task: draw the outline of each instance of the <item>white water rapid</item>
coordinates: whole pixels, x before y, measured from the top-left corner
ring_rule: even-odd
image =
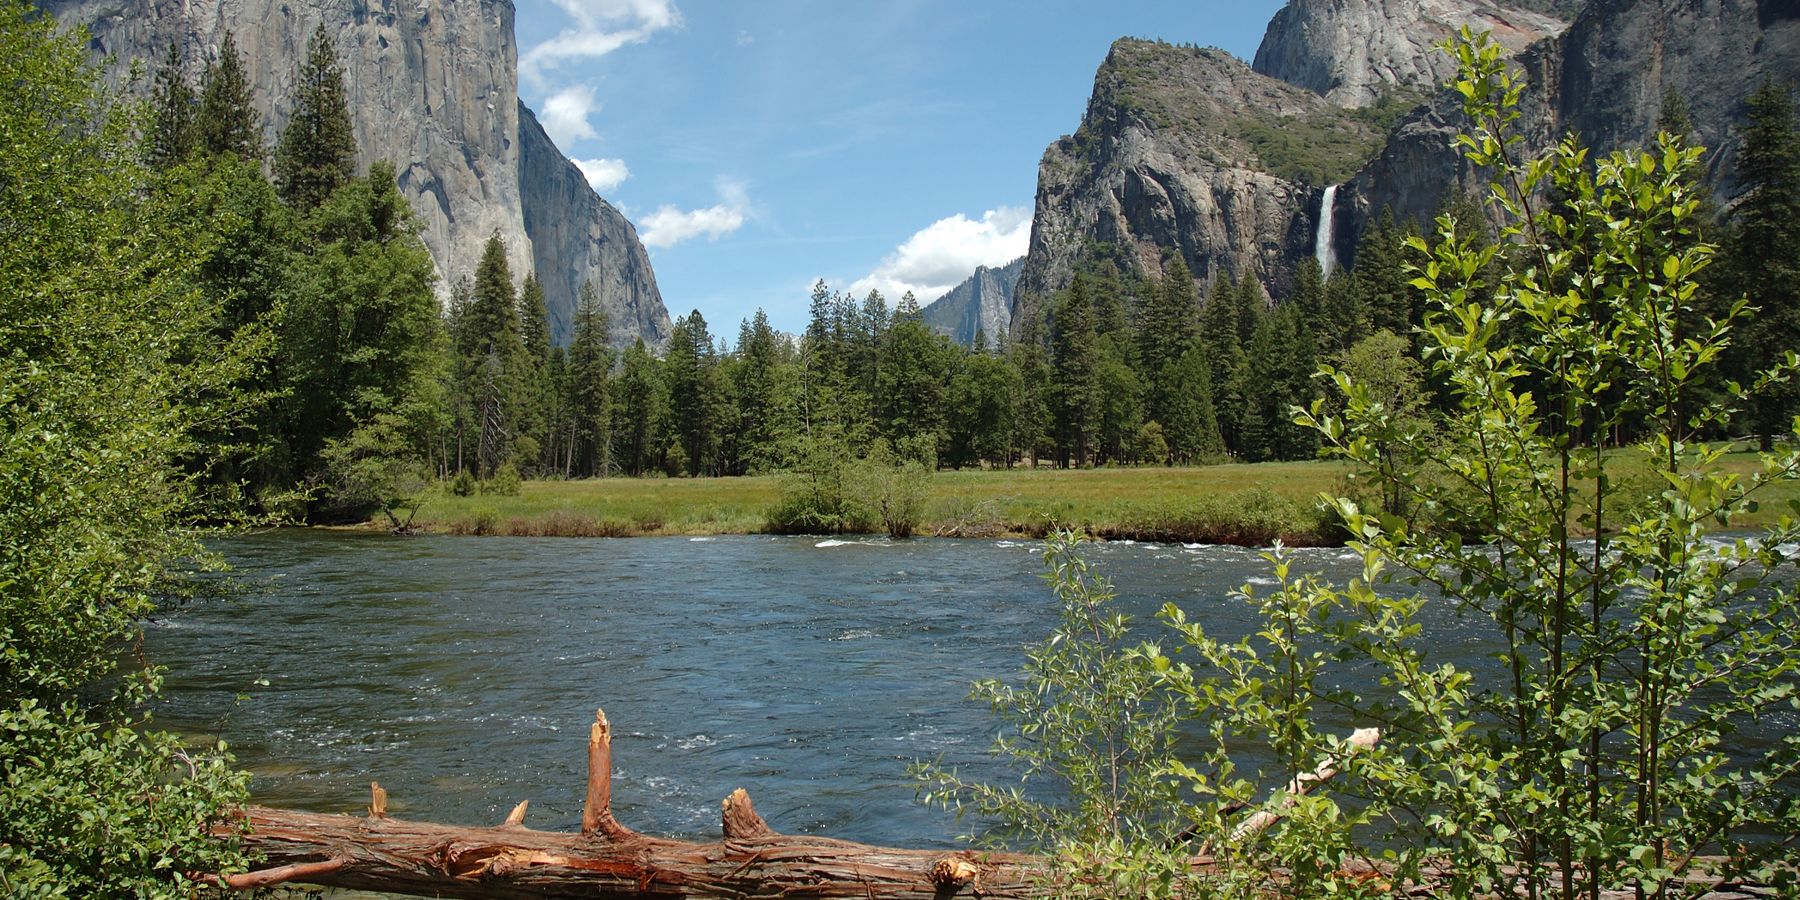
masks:
[[[1322,277],[1329,277],[1337,262],[1332,237],[1333,210],[1338,185],[1333,184],[1325,187],[1320,204],[1320,211],[1315,239],[1315,257],[1321,270]]]

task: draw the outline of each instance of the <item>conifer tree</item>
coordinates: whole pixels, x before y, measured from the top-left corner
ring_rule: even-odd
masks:
[[[714,367],[716,362],[712,337],[702,314],[697,309],[675,321],[663,366],[668,387],[671,424],[690,475],[713,474],[714,451],[718,435],[718,406]]]
[[[200,105],[195,124],[199,148],[209,154],[230,154],[245,160],[260,161],[263,155],[260,118],[254,106],[251,87],[232,32],[227,31],[222,39],[218,58],[209,64],[204,75]]]
[[[519,421],[518,404],[522,389],[519,367],[523,357],[515,295],[504,241],[496,234],[489,238],[476,270],[471,300],[464,318],[465,356],[459,361],[465,387],[475,417],[474,428],[478,474],[488,477],[512,457]]]
[[[956,469],[985,460],[996,467],[1010,466],[1019,405],[1024,389],[1022,378],[1008,357],[974,350],[964,358],[948,388],[945,405],[946,433],[944,461]]]
[[[518,295],[517,318],[520,324],[520,356],[518,366],[522,394],[518,399],[520,434],[529,438],[538,445],[537,464],[553,467],[549,426],[558,397],[549,381],[549,364],[552,353],[546,303],[541,284],[532,271],[526,275]]]
[[[165,169],[191,157],[198,146],[197,124],[198,98],[184,71],[184,60],[177,43],[171,42],[163,63],[156,72],[152,101],[152,117],[146,141],[145,158],[153,167]]]
[[[1409,344],[1417,345],[1412,333],[1422,318],[1423,300],[1418,290],[1410,285],[1402,249],[1405,238],[1417,232],[1410,222],[1404,227],[1397,225],[1390,210],[1385,207],[1357,246],[1352,275],[1353,288],[1370,332],[1387,331],[1408,338]]]
[[[1800,346],[1800,130],[1796,129],[1794,98],[1788,87],[1767,80],[1748,100],[1748,117],[1737,167],[1748,189],[1733,212],[1731,233],[1727,242],[1729,269],[1726,280],[1732,296],[1745,296],[1757,312],[1738,338],[1738,373],[1746,382]],[[1767,451],[1775,434],[1785,433],[1795,412],[1800,410],[1800,385],[1776,385],[1750,400],[1749,423]]]
[[[737,403],[736,429],[740,437],[739,457],[744,475],[771,472],[788,464],[792,454],[792,440],[798,424],[794,408],[792,367],[783,357],[782,348],[765,312],[759,308],[752,319],[743,323],[740,329],[737,352],[740,362],[733,373]]]
[[[934,444],[942,422],[942,393],[948,381],[948,341],[925,325],[915,299],[910,292],[905,295],[893,316],[878,357],[877,381],[873,395],[876,399],[876,426],[878,434],[897,446],[901,440],[918,437]]]
[[[569,406],[572,432],[571,453],[573,460],[570,474],[580,477],[606,476],[611,474],[611,395],[610,374],[614,356],[610,348],[609,320],[592,282],[583,282],[575,312],[573,337],[569,349]]]
[[[1198,299],[1192,275],[1181,254],[1173,254],[1161,283],[1147,293],[1140,318],[1139,343],[1145,389],[1145,418],[1162,423],[1166,434],[1172,407],[1178,400],[1177,387],[1169,376],[1171,368],[1194,346],[1198,336]]]
[[[1258,309],[1246,302],[1246,296],[1253,296],[1259,303],[1261,295],[1252,282],[1241,286],[1226,276],[1216,280],[1208,302],[1202,313],[1200,346],[1208,361],[1213,404],[1220,435],[1227,451],[1240,454],[1244,451],[1242,430],[1250,396],[1258,389],[1254,374],[1245,363],[1247,341],[1241,337],[1242,323],[1247,319],[1253,323],[1260,319]]]
[[[1052,318],[1053,330],[1051,361],[1054,382],[1053,403],[1058,461],[1061,467],[1082,467],[1090,460],[1100,403],[1095,375],[1098,352],[1092,305],[1086,275],[1078,273],[1070,287],[1061,293]]]
[[[613,427],[615,453],[621,466],[628,475],[639,476],[662,466],[668,426],[668,396],[657,361],[639,337],[623,354],[615,392]]]
[[[334,42],[322,21],[309,41],[307,55],[297,74],[292,116],[281,134],[274,157],[274,176],[285,202],[301,212],[315,208],[354,175],[357,149],[344,81]]]
[[[1144,420],[1142,396],[1144,392],[1143,382],[1126,359],[1126,345],[1115,334],[1097,338],[1091,380],[1094,394],[1093,433],[1093,465],[1128,463],[1135,461]]]
[[[1019,300],[1020,315],[1018,337],[1009,347],[1009,360],[1019,375],[1022,388],[1016,408],[1009,459],[1030,456],[1032,468],[1036,467],[1053,445],[1052,433],[1054,420],[1052,409],[1055,392],[1051,367],[1043,337],[1044,316],[1040,298],[1027,294]]]
[[[1170,461],[1183,464],[1196,464],[1224,453],[1224,447],[1215,406],[1209,355],[1197,344],[1164,372],[1168,401],[1160,422]]]

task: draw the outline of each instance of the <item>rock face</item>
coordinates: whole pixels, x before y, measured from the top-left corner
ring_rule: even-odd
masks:
[[[1164,248],[1180,252],[1202,283],[1224,272],[1259,279],[1276,300],[1285,298],[1299,263],[1315,254],[1320,232],[1346,262],[1377,210],[1427,223],[1450,193],[1478,187],[1449,143],[1463,125],[1456,95],[1432,87],[1451,71],[1431,45],[1462,26],[1493,29],[1530,81],[1518,120],[1528,149],[1544,148],[1570,130],[1601,151],[1650,141],[1667,90],[1683,96],[1707,154],[1708,182],[1726,206],[1741,191],[1734,168],[1746,97],[1765,79],[1800,85],[1800,3],[1795,0],[1324,0],[1293,0],[1271,22],[1253,70],[1222,52],[1131,40],[1117,41],[1100,69],[1081,128],[1047,149],[1040,166],[1032,239],[1013,308],[1066,286],[1083,253],[1098,253],[1152,276],[1161,274]],[[1317,230],[1323,187],[1342,182],[1328,228]],[[1409,110],[1382,97],[1422,101]]]
[[[973,346],[978,332],[984,333],[990,344],[1007,334],[1010,327],[1014,290],[1025,261],[1022,256],[1000,268],[980,267],[966,281],[923,309],[923,317],[926,324],[964,346]]]
[[[1561,33],[1567,24],[1564,19],[1508,4],[1455,0],[1292,0],[1272,18],[1252,66],[1258,72],[1313,91],[1340,107],[1355,108],[1371,105],[1392,89],[1419,89],[1440,85],[1455,72],[1454,62],[1434,47],[1464,28],[1490,32],[1496,41],[1515,53],[1542,39]]]
[[[1286,295],[1299,260],[1312,257],[1323,186],[1347,178],[1377,149],[1385,132],[1365,118],[1346,114],[1315,93],[1257,73],[1226,52],[1123,38],[1114,44],[1096,76],[1095,87],[1079,131],[1052,144],[1041,160],[1030,247],[1020,278],[1015,314],[1028,296],[1047,296],[1069,283],[1081,254],[1097,247],[1123,265],[1160,277],[1165,249],[1182,253],[1196,278],[1206,283],[1222,273],[1259,279],[1277,297]]]
[[[1744,123],[1744,101],[1766,78],[1790,85],[1800,84],[1800,3],[1780,0],[1592,0],[1563,35],[1538,43],[1518,58],[1532,85],[1522,100],[1520,126],[1532,148],[1542,148],[1571,130],[1591,147],[1608,149],[1644,145],[1653,139],[1666,91],[1673,90],[1685,99],[1700,142],[1706,146],[1707,179],[1718,200],[1727,204],[1742,191],[1733,165],[1741,144],[1736,129]],[[1350,186],[1355,197],[1349,222],[1340,222],[1341,231],[1357,235],[1374,212],[1388,207],[1398,216],[1427,221],[1446,190],[1472,188],[1473,178],[1447,144],[1460,125],[1460,107],[1453,96],[1441,96],[1400,123],[1380,153]]]
[[[402,192],[412,201],[440,277],[440,293],[473,270],[490,234],[505,239],[516,278],[535,269],[543,281],[556,339],[565,342],[580,282],[593,279],[612,318],[615,340],[661,341],[670,325],[645,254],[629,223],[592,192],[518,101],[514,11],[510,0],[324,0],[300,5],[278,0],[37,0],[61,22],[87,25],[95,52],[115,57],[108,71],[115,84],[123,83],[134,59],[154,67],[172,41],[183,49],[196,80],[206,60],[216,58],[224,34],[231,31],[243,56],[271,148],[288,116],[292,82],[312,32],[322,20],[338,42],[359,148],[359,169],[381,158],[394,162]]]
[[[522,200],[523,227],[531,239],[535,267],[545,290],[552,331],[564,341],[573,331],[572,311],[583,281],[592,281],[608,318],[614,343],[622,346],[641,336],[650,347],[662,345],[672,329],[647,257],[632,224],[590,188],[583,173],[556,148],[531,111],[520,102],[517,107],[520,124],[519,188]],[[550,297],[570,297],[568,304],[550,303]]]

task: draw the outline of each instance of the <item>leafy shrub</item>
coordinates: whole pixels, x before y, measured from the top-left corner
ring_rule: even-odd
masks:
[[[521,490],[522,480],[517,466],[511,460],[499,465],[489,480],[482,485],[482,493],[497,496],[517,496]]]
[[[473,473],[467,470],[462,470],[450,481],[449,490],[454,496],[463,497],[475,496],[479,489],[479,483]]]
[[[877,515],[857,492],[853,480],[854,457],[849,452],[848,442],[837,434],[823,434],[816,438],[803,440],[797,467],[783,477],[780,497],[764,514],[766,531],[780,534],[818,534],[867,533],[874,530]]]

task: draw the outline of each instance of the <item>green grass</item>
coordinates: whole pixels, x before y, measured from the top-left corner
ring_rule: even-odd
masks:
[[[962,536],[1041,535],[1058,524],[1076,527],[1104,537],[1155,537],[1195,540],[1229,535],[1220,523],[1273,520],[1292,526],[1281,536],[1296,542],[1317,541],[1316,517],[1309,514],[1314,496],[1339,484],[1344,467],[1332,462],[1300,462],[1202,467],[1074,470],[944,471],[933,476],[925,521],[919,533]],[[457,497],[439,488],[428,495],[414,523],[425,531],[468,534],[613,536],[757,533],[764,529],[764,513],[779,497],[782,481],[777,475],[733,478],[621,478],[575,481],[526,481],[518,495]],[[1196,522],[1196,530],[1181,531],[1182,521]]]
[[[967,537],[1038,536],[1063,525],[1106,538],[1263,545],[1277,538],[1291,544],[1330,542],[1334,537],[1315,500],[1320,493],[1342,491],[1348,467],[1334,462],[1311,461],[1179,468],[966,470],[935,473],[920,534]],[[576,481],[526,481],[518,495],[457,497],[440,488],[428,495],[415,523],[423,530],[438,533],[561,536],[709,535],[759,533],[765,529],[765,513],[780,495],[782,479],[777,476],[729,478],[619,478]],[[1775,483],[1759,495],[1759,508],[1733,521],[1734,529],[1771,525],[1800,498],[1800,482]],[[1725,458],[1726,469],[1747,477],[1760,469],[1758,454],[1738,451]]]

